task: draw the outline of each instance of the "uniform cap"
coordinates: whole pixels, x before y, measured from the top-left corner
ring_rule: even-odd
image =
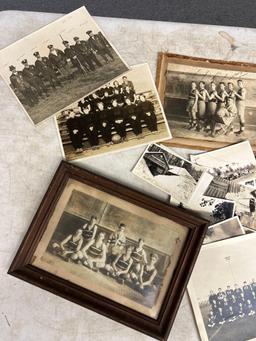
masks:
[[[85,33],[89,35],[91,32],[92,34],[92,30],[89,30]]]
[[[80,39],[80,38],[76,36],[76,37],[73,38],[75,42],[76,41]]]
[[[27,63],[27,59],[23,59],[25,60],[21,60],[23,61],[20,63],[25,64]]]
[[[46,47],[49,49],[53,48],[53,45],[51,44]]]
[[[12,71],[16,69],[12,64],[10,67],[9,65],[9,70]]]
[[[40,56],[39,52],[37,51],[32,54],[36,57]]]
[[[69,42],[65,40],[66,41],[61,42],[65,45],[66,44],[69,44]]]

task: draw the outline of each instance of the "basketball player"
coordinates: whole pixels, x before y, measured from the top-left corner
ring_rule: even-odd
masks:
[[[83,252],[84,258],[84,265],[95,271],[99,271],[97,270],[105,267],[106,259],[107,248],[105,243],[104,242],[105,234],[104,232],[100,232],[98,236],[94,239],[91,239],[87,244],[81,251]]]

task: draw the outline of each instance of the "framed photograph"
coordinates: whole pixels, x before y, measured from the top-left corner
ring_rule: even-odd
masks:
[[[64,157],[68,161],[97,155],[129,148],[148,143],[170,139],[171,135],[159,97],[148,64],[142,64],[132,67],[130,71],[101,87],[87,96],[84,96],[77,101],[67,107],[56,115],[57,125]]]
[[[154,144],[150,144],[145,150],[132,171],[134,175],[167,193],[171,196],[171,200],[175,200],[182,205],[189,202],[193,194],[196,190],[198,182],[204,173],[204,168],[190,162],[180,156],[172,150],[162,145]]]
[[[216,224],[209,226],[204,240],[203,244],[206,244],[226,239],[246,234],[245,230],[241,224],[240,219],[236,216],[229,219],[227,219]]]
[[[208,224],[205,220],[198,218],[106,179],[63,161],[60,165],[17,253],[12,263],[8,273],[129,326],[160,340],[166,340],[204,237]]]
[[[237,237],[202,246],[201,250],[188,285],[188,290],[199,332],[202,341],[244,341],[255,340],[256,336],[256,325],[255,321],[256,311],[256,288],[255,267],[256,247],[255,249],[256,238],[256,234],[252,233],[247,235]]]
[[[33,123],[37,124],[90,92],[128,70],[129,68],[87,11],[85,7],[81,7],[31,34],[19,40],[0,51],[0,74],[12,91]]]
[[[167,53],[159,53],[157,76],[157,85],[161,100],[164,105],[164,109],[170,126],[172,130],[173,139],[169,144],[179,147],[184,147],[196,149],[214,149],[246,139],[250,141],[254,150],[256,150],[255,139],[255,133],[256,127],[255,123],[256,107],[255,83],[256,77],[256,65],[252,64],[205,59]]]

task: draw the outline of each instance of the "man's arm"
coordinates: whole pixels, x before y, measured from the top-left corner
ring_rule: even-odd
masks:
[[[64,250],[64,247],[67,242],[72,238],[72,235],[71,234],[65,238],[60,244],[61,249]]]
[[[81,251],[84,252],[86,252],[90,246],[94,243],[94,239],[91,239],[84,247]]]
[[[157,274],[157,271],[156,268],[150,277],[148,281],[144,282],[141,283],[145,286],[150,286],[152,283]]]

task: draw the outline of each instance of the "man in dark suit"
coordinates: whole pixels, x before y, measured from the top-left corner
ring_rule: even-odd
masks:
[[[60,81],[57,77],[57,75],[54,71],[47,57],[41,57],[39,52],[35,52],[33,55],[36,57],[35,66],[36,73],[37,73],[39,77],[46,81],[48,81],[53,89],[55,89],[57,85],[61,85]]]
[[[29,65],[27,59],[23,59],[21,63],[22,63],[24,67],[22,71],[22,74],[25,81],[30,84],[31,87],[35,89],[35,90],[39,96],[44,97],[46,96],[49,97],[48,91],[44,83],[40,77],[38,75],[36,71],[36,69],[34,65]]]
[[[105,38],[101,32],[100,32],[97,34],[92,34],[94,33],[90,30],[85,33],[89,36],[88,43],[90,47],[93,51],[101,56],[107,64],[109,62],[107,57],[108,55],[113,62],[114,58],[110,50],[110,46]]]
[[[81,114],[77,113],[79,112],[76,113],[72,110],[70,110],[66,123],[73,148],[74,148],[76,153],[84,152],[83,151],[82,137],[83,137],[81,125]]]
[[[22,101],[24,97],[26,103],[30,106],[33,106],[38,103],[38,99],[36,93],[32,91],[30,84],[23,78],[22,72],[18,72],[15,67],[12,65],[8,68],[11,72],[10,80],[12,89],[13,89],[18,98]]]
[[[98,112],[97,114],[99,118],[99,130],[102,136],[103,140],[107,143],[111,143],[112,139],[112,133],[111,135],[112,127],[112,123],[111,110],[104,109],[104,103],[102,102],[98,102],[97,107],[98,105]]]
[[[82,63],[82,62],[76,51],[75,46],[71,45],[71,47],[68,41],[63,41],[63,45],[65,46],[64,53],[67,59],[71,59],[70,60],[72,64],[77,70],[83,72],[81,73],[86,73],[86,70]]]
[[[81,125],[83,133],[84,134],[85,134],[91,147],[97,147],[99,144],[98,132],[99,126],[99,120],[98,113],[93,112],[95,111],[90,110],[89,106],[85,107],[81,116]]]
[[[72,75],[70,75],[70,71],[67,64],[67,60],[66,56],[64,52],[58,49],[55,49],[53,45],[52,46],[51,44],[47,46],[49,50],[49,55],[48,57],[50,62],[56,71],[58,71],[65,79],[69,79],[72,78]]]
[[[153,131],[157,131],[157,120],[153,103],[151,101],[147,100],[146,99],[144,95],[141,95],[140,97],[140,101],[137,106],[138,110],[140,111],[142,120],[144,120],[148,128],[151,132]]]
[[[126,137],[126,123],[125,112],[121,105],[119,106],[116,99],[113,99],[112,102],[111,116],[113,121],[113,124],[117,133],[122,139],[123,141]]]
[[[123,76],[122,79],[123,80],[122,84],[122,88],[125,89],[127,87],[131,88],[129,89],[135,92],[134,86],[132,81],[128,80],[127,76]]]
[[[131,103],[130,99],[126,97],[125,101],[125,105],[123,108],[124,111],[127,118],[127,120],[131,127],[133,131],[133,132],[136,136],[141,134],[142,132],[141,117],[140,113],[137,109],[136,105]]]

